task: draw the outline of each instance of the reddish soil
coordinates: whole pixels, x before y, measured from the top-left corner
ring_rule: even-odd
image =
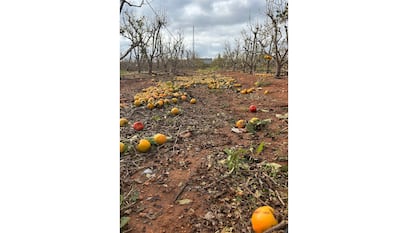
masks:
[[[238,72],[217,72],[223,75],[233,77],[242,88],[256,87],[255,92],[248,94],[242,94],[237,91],[237,87],[210,89],[205,85],[192,85],[184,90],[190,98],[197,98],[197,104],[190,104],[188,100],[174,105],[182,109],[182,114],[173,117],[168,113],[173,106],[166,106],[149,110],[145,106],[135,107],[133,103],[135,94],[148,87],[157,85],[158,81],[174,81],[176,77],[168,75],[160,75],[153,77],[142,75],[122,77],[120,81],[120,97],[121,103],[120,116],[129,119],[129,126],[120,128],[120,139],[126,143],[131,142],[130,149],[120,156],[120,191],[124,198],[120,213],[121,217],[130,217],[129,223],[122,228],[121,232],[143,233],[158,232],[252,232],[250,218],[255,208],[265,204],[274,207],[279,221],[288,219],[288,175],[287,171],[288,159],[288,119],[279,116],[288,112],[288,82],[287,77],[280,79],[251,75]],[[172,138],[166,144],[155,146],[147,153],[140,153],[135,150],[131,138],[150,137],[156,133],[162,133]],[[248,120],[253,117],[272,120],[269,124],[253,133],[246,132],[240,133],[231,132],[235,122],[240,119]],[[229,174],[229,167],[223,162],[228,157],[224,149],[242,148],[247,150],[241,155],[240,168]],[[134,121],[142,121],[145,126],[144,130],[136,132],[130,127]],[[255,155],[254,151],[261,142],[265,142],[265,147],[261,153]],[[284,166],[276,172],[268,165],[274,163]],[[248,107],[253,104],[257,106],[258,111],[254,113],[249,112]],[[192,202],[183,205],[177,202],[188,199]],[[258,80],[262,81],[260,90],[255,84]],[[266,89],[269,93],[263,94]]]

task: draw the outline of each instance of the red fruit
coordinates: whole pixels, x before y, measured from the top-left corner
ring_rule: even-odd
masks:
[[[255,105],[251,105],[249,108],[249,111],[252,112],[256,112],[257,110],[256,106]]]
[[[143,129],[144,127],[143,123],[139,122],[135,122],[133,125],[133,128],[137,131],[139,131]]]

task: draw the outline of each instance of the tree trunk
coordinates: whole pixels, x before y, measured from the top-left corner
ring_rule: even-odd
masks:
[[[275,78],[280,79],[281,72],[282,66],[282,64],[278,63],[277,66],[275,77]]]
[[[154,59],[150,58],[148,61],[148,72],[151,76],[152,75],[153,67],[153,61],[152,60]]]

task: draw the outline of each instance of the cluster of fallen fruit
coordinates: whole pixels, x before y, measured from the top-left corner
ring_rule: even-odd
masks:
[[[152,87],[144,89],[142,93],[137,93],[134,97],[134,106],[145,108],[151,110],[155,108],[163,108],[171,104],[176,104],[184,101],[188,101],[188,94],[179,90],[184,87],[187,88],[191,85],[199,83],[208,83],[210,89],[213,88],[219,88],[222,83],[209,80],[205,81],[202,77],[198,82],[193,79],[190,84],[183,84],[178,87],[171,83],[172,82],[158,83],[157,87]],[[275,217],[274,209],[269,206],[261,206],[254,211],[251,216],[251,226],[255,233],[262,233],[278,224],[278,221]],[[134,147],[138,152],[143,153],[149,152],[152,146],[157,146],[165,144],[168,141],[172,139],[161,133],[157,133],[152,136],[136,140],[136,143]],[[236,128],[242,131],[239,132],[252,131],[256,131],[270,122],[270,119],[261,120],[257,117],[253,117],[249,120],[238,120],[235,124]],[[130,124],[127,118],[120,118],[120,127],[126,127],[130,126],[136,131],[140,131],[144,129],[144,123],[137,121]],[[120,141],[120,154],[126,153],[131,145]],[[169,114],[174,116],[180,114],[181,110],[174,106],[169,112]],[[246,93],[237,89],[241,94],[249,94],[256,90],[253,88],[246,89]],[[257,112],[257,106],[251,105],[248,110],[253,113]],[[231,79],[223,83],[226,85],[230,85],[234,81]],[[196,99],[191,98],[190,103],[195,105]],[[266,90],[264,94],[269,94]],[[121,104],[121,108],[126,107]]]

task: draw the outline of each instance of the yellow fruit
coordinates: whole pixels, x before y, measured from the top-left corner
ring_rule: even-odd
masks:
[[[274,210],[272,207],[268,206],[264,206],[257,208],[252,215],[251,219],[252,227],[255,233],[261,233],[273,226],[278,224],[278,222],[274,216]]]
[[[269,92],[270,91],[266,90],[265,89],[264,94],[268,94]]]
[[[164,135],[159,133],[153,136],[155,137],[153,137],[154,141],[159,145],[162,145],[163,144],[167,141],[167,137]]]
[[[178,99],[174,97],[175,98],[173,98],[170,100],[174,103],[177,103],[178,101]]]
[[[151,110],[155,107],[153,103],[151,102],[147,104],[147,108]]]
[[[146,139],[141,139],[137,145],[136,144],[136,148],[139,152],[143,152],[144,153],[149,151],[151,147],[151,143]]]
[[[121,128],[122,126],[126,126],[128,124],[128,120],[125,118],[121,118],[120,120],[120,124]]]
[[[124,152],[126,148],[124,143],[120,142],[120,153],[123,153]]]
[[[239,92],[242,94],[246,94],[248,92],[246,91],[248,90],[244,89]]]
[[[250,119],[249,122],[249,123],[254,124],[256,124],[259,120],[260,122],[259,118],[254,117]]]
[[[154,103],[155,99],[153,97],[149,97],[147,101],[149,103]]]
[[[179,114],[180,110],[177,108],[175,107],[171,109],[171,114],[175,115]]]
[[[196,103],[196,99],[194,98],[193,97],[190,101],[191,104],[195,104]]]
[[[239,128],[244,128],[246,124],[246,121],[244,120],[238,120],[236,123],[236,127]]]

